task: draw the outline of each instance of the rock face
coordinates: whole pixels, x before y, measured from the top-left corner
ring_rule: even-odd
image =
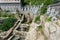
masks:
[[[52,40],[60,40],[60,35],[59,37],[60,33],[60,27],[54,23],[50,22],[46,22],[45,25],[45,29],[46,35],[49,35],[47,37],[51,38],[49,39]]]
[[[42,30],[43,30],[45,37],[49,38],[46,40],[60,40],[60,35],[59,37],[60,33],[60,24],[59,26],[60,20],[56,20],[56,22],[50,22],[52,21],[48,22],[44,22],[44,20],[41,21],[45,24],[42,25],[44,25]],[[44,19],[44,18],[43,17],[43,19]]]
[[[23,40],[60,40],[60,29],[59,25],[60,27],[59,22],[60,24],[59,20],[56,20],[56,22],[51,21],[53,22],[50,21],[48,22],[45,21],[45,17],[44,16],[40,16],[42,17],[39,19],[41,19],[41,23],[43,27],[42,30],[37,30],[37,26],[38,28],[39,24],[33,22],[30,24],[30,28],[28,32],[27,33],[26,38]],[[57,25],[56,23],[57,21]]]
[[[27,36],[25,40],[44,40],[44,37],[41,32],[37,30],[37,26],[39,25],[33,22],[31,25],[29,32],[28,31]]]
[[[36,40],[37,30],[36,32],[36,27],[34,25],[36,24],[32,23],[31,26],[30,30],[29,31],[25,40]]]
[[[39,30],[38,35],[38,36],[37,40],[45,40],[44,36]]]
[[[45,22],[44,27],[45,27],[44,30],[45,28],[44,32],[45,30],[45,34],[48,38],[49,37],[50,40],[60,40],[60,35],[59,37],[60,33],[60,20],[56,20],[55,22]],[[60,3],[57,4],[49,5],[47,12],[48,15],[49,13],[49,16],[56,17],[59,19],[60,17]]]

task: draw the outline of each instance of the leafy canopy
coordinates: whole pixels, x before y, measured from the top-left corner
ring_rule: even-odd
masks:
[[[14,24],[17,20],[18,19],[12,18],[7,18],[7,20],[6,18],[0,26],[0,30],[6,31],[10,29]]]
[[[31,5],[39,5],[44,1],[42,0],[25,0],[23,1],[27,4],[30,4],[31,2]]]

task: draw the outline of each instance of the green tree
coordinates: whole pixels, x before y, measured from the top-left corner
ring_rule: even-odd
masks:
[[[56,3],[60,2],[60,0],[54,0],[54,3]]]
[[[31,2],[31,5],[39,5],[44,1],[42,0],[24,0],[25,3],[30,4]]]
[[[41,15],[45,14],[47,10],[47,6],[46,5],[42,7],[40,11],[40,15]]]
[[[10,29],[14,24],[17,20],[14,18],[8,18],[3,21],[2,25],[0,25],[0,30],[6,31]]]
[[[36,17],[34,21],[35,22],[40,21],[40,15]]]
[[[44,0],[43,4],[44,3],[46,5],[53,4],[54,2],[54,0]]]

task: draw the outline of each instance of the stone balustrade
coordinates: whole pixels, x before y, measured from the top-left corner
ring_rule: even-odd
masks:
[[[43,7],[43,2],[41,5],[27,5],[23,7],[22,6],[20,11],[22,12],[23,10],[24,13],[29,12],[30,13],[37,14],[38,10],[41,9],[42,5]]]

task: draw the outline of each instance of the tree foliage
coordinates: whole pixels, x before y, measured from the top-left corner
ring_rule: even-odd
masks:
[[[14,14],[8,13],[2,13],[1,12],[0,17],[14,17]]]
[[[47,5],[55,3],[54,2],[54,0],[44,0],[44,5]]]
[[[40,5],[41,3],[45,3],[43,4],[47,5],[55,3],[60,2],[60,0],[25,0],[23,1],[27,4],[30,4],[31,2],[31,5]]]
[[[47,6],[54,3],[54,0],[45,0],[43,1],[44,5],[41,9],[40,11],[40,15],[45,14],[47,10]]]
[[[47,6],[43,6],[40,11],[40,15],[41,15],[45,14],[47,10]]]
[[[44,1],[42,0],[24,0],[25,3],[30,4],[31,2],[31,5],[39,5]]]
[[[0,26],[0,30],[6,31],[10,29],[14,24],[17,20],[18,19],[12,18],[7,18],[7,20],[6,18]]]
[[[54,3],[56,3],[60,2],[60,0],[54,0]]]
[[[36,17],[34,22],[40,21],[40,15]]]

